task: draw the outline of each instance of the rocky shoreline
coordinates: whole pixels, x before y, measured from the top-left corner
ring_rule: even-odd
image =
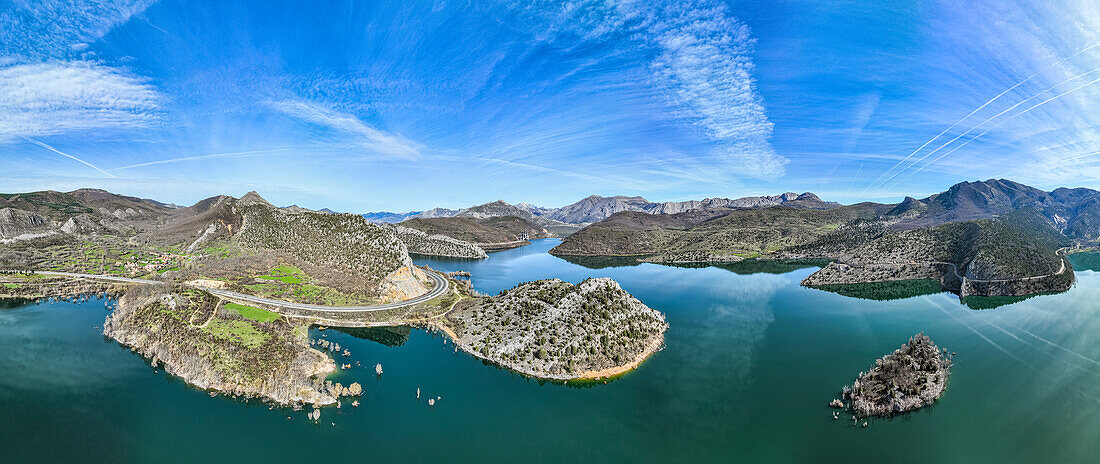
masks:
[[[935,345],[929,337],[922,332],[911,337],[909,341],[893,352],[877,360],[868,372],[860,374],[851,386],[845,386],[842,392],[842,398],[829,404],[834,407],[845,408],[858,417],[886,417],[915,410],[932,404],[944,393],[952,365],[951,356]]]
[[[458,348],[476,357],[531,377],[562,381],[610,377],[631,370],[661,348],[668,325],[663,314],[646,306],[620,288],[616,282],[607,278],[586,279],[576,286],[556,279],[524,283],[495,297],[490,297],[455,310],[435,325],[453,339]]]
[[[69,300],[82,300],[93,297],[100,298],[116,298],[126,292],[127,285],[123,284],[99,282],[65,277],[47,276],[31,273],[2,273],[0,277],[0,298],[6,298],[28,300],[52,299]]]
[[[283,319],[267,323],[259,323],[225,314],[216,300],[203,292],[193,291],[188,295],[158,291],[130,292],[121,298],[116,309],[105,321],[103,333],[146,358],[155,366],[162,365],[167,372],[200,389],[216,391],[235,397],[256,398],[286,406],[299,406],[303,404],[328,405],[337,402],[323,381],[325,376],[335,370],[335,363],[329,356],[311,347],[303,329]]]
[[[409,253],[428,256],[434,256],[471,259],[479,259],[488,258],[485,250],[475,244],[456,239],[445,235],[437,234],[430,235],[417,229],[396,225],[387,227],[393,227],[398,237],[406,246]]]

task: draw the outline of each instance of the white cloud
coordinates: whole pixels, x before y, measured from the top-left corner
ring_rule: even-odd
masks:
[[[624,37],[650,57],[649,68],[653,84],[664,92],[680,110],[679,116],[699,128],[715,147],[710,151],[711,161],[721,163],[723,169],[754,177],[773,177],[783,175],[788,160],[776,153],[769,143],[773,128],[756,88],[751,57],[755,43],[747,26],[731,16],[725,4],[711,0],[643,2],[632,0],[582,0],[566,3],[550,2],[516,5],[521,10],[538,16],[544,8],[552,12],[542,16],[553,24],[538,36],[543,40],[552,40],[557,32],[564,30],[588,40],[620,40]]]
[[[352,142],[359,146],[379,153],[406,159],[415,159],[420,157],[422,146],[399,135],[387,133],[370,126],[353,115],[337,111],[315,103],[301,100],[284,100],[268,102],[269,106],[278,111],[300,120],[336,131],[352,138]]]
[[[39,59],[63,57],[86,48],[86,44],[96,41],[116,26],[127,22],[132,16],[139,14],[156,0],[46,0],[21,1],[16,0],[0,12],[0,53]]]
[[[114,128],[137,128],[149,126],[157,117],[158,102],[161,98],[157,91],[143,79],[118,69],[86,61],[68,62],[52,62],[0,66],[0,115],[0,142],[26,137],[42,136],[77,131]]]
[[[992,3],[975,0],[936,2],[925,25],[929,48],[945,50],[929,63],[930,75],[937,77],[937,86],[925,98],[928,102],[922,114],[944,114],[928,133],[899,154],[908,154],[879,174],[867,189],[902,189],[916,180],[918,172],[937,171],[968,179],[1002,177],[1044,187],[1093,183],[1100,177],[1099,159],[1084,155],[1100,150],[1100,117],[1095,103],[1100,100],[1100,18],[1094,1],[1031,2],[1019,0]],[[970,13],[981,10],[989,14],[974,15]]]

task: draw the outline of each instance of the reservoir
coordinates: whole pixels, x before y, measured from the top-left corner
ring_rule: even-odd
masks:
[[[440,335],[414,329],[346,331],[312,329],[311,335],[340,343],[360,365],[331,377],[345,385],[359,381],[365,391],[358,407],[326,408],[316,425],[301,411],[218,397],[185,385],[100,333],[109,310],[101,300],[78,303],[13,303],[0,306],[0,451],[6,462],[396,462],[1094,462],[1100,441],[1100,274],[1077,265],[1077,284],[1068,292],[1019,300],[961,302],[954,294],[920,291],[910,298],[882,299],[857,298],[798,286],[815,268],[792,266],[675,267],[610,261],[573,263],[547,254],[559,240],[545,239],[477,261],[415,260],[438,270],[470,270],[475,290],[494,294],[526,281],[553,277],[576,283],[588,277],[610,276],[647,305],[667,315],[666,347],[632,372],[610,382],[578,385],[541,382],[497,368],[458,351]],[[921,331],[956,355],[945,395],[934,406],[906,416],[855,427],[850,420],[833,421],[828,404],[856,375]],[[383,364],[384,375],[374,374],[375,363]]]

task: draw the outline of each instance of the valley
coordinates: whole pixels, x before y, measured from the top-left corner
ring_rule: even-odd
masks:
[[[318,325],[354,328],[406,326],[439,327],[454,333],[458,319],[442,320],[449,314],[477,313],[501,298],[472,293],[468,283],[413,264],[409,253],[476,258],[486,257],[479,245],[436,233],[442,231],[491,247],[509,248],[550,234],[533,223],[511,216],[416,219],[413,224],[432,233],[409,227],[371,224],[362,216],[312,211],[300,207],[276,208],[253,191],[239,198],[218,195],[185,208],[93,190],[66,192],[36,192],[1,196],[8,205],[0,211],[0,270],[0,297],[20,299],[79,299],[88,294],[110,294],[119,302],[105,323],[103,333],[194,386],[237,397],[256,398],[287,406],[336,404],[343,392],[323,380],[337,369],[332,359],[305,337],[308,327]],[[556,367],[549,369],[523,369],[499,357],[491,360],[531,376],[564,380],[582,377],[596,371],[571,360],[576,348],[556,339],[539,347],[553,354],[540,358]],[[629,345],[614,359],[634,367],[659,347],[663,330],[653,333],[645,346]],[[579,329],[588,330],[627,322],[595,318],[579,324]],[[512,333],[494,342],[509,344],[525,335]],[[551,305],[568,296],[568,291],[542,302]],[[503,322],[479,318],[494,328]],[[605,360],[599,368],[616,368]]]
[[[495,296],[476,293],[469,282],[413,263],[411,255],[484,261],[488,251],[513,248],[553,235],[550,229],[570,221],[592,221],[564,239],[549,253],[579,261],[602,260],[682,266],[709,265],[782,272],[809,266],[821,266],[802,280],[801,285],[858,297],[953,291],[965,300],[980,297],[1020,297],[1068,290],[1076,279],[1065,253],[1092,242],[1099,233],[1089,226],[1091,194],[1080,189],[1043,192],[1005,181],[963,184],[923,200],[909,198],[897,205],[870,203],[846,205],[825,202],[811,194],[654,204],[633,197],[596,197],[556,210],[496,202],[450,213],[436,209],[394,224],[375,224],[358,215],[275,207],[254,192],[240,198],[217,196],[183,207],[91,190],[3,195],[0,229],[1,296],[34,299],[107,293],[119,298],[119,307],[108,320],[103,332],[194,385],[237,396],[262,398],[280,404],[335,404],[341,395],[322,380],[334,371],[331,358],[300,336],[315,325],[355,328],[411,326],[439,329],[469,355],[528,376],[563,381],[614,376],[634,368],[664,346],[665,316],[632,297],[610,279],[585,280],[576,286],[559,280],[528,281]],[[895,283],[894,287],[870,290],[859,286]],[[276,385],[264,379],[295,372]]]

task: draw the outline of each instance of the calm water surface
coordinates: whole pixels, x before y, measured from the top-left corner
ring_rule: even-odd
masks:
[[[1072,291],[981,311],[970,310],[949,293],[889,301],[858,300],[798,286],[813,268],[780,273],[741,274],[718,268],[679,268],[654,265],[589,269],[546,254],[556,240],[541,240],[528,247],[497,253],[482,262],[417,260],[441,270],[472,270],[475,289],[494,293],[528,280],[557,277],[574,283],[591,276],[610,276],[648,305],[665,313],[670,324],[664,349],[629,375],[605,385],[579,388],[530,380],[453,351],[441,338],[414,329],[403,345],[391,346],[329,330],[312,332],[346,346],[364,366],[382,362],[385,373],[380,379],[363,367],[333,378],[346,384],[357,380],[367,389],[359,408],[324,409],[320,426],[306,420],[305,413],[209,396],[174,379],[99,333],[108,311],[102,301],[30,305],[0,311],[0,461],[5,462],[407,462],[871,462],[1096,462],[1100,449],[1100,274],[1082,270]],[[866,429],[831,419],[827,403],[860,371],[922,329],[940,345],[958,353],[947,393],[935,407],[899,419],[874,422]],[[415,397],[418,386],[426,396],[443,397],[433,409]]]

